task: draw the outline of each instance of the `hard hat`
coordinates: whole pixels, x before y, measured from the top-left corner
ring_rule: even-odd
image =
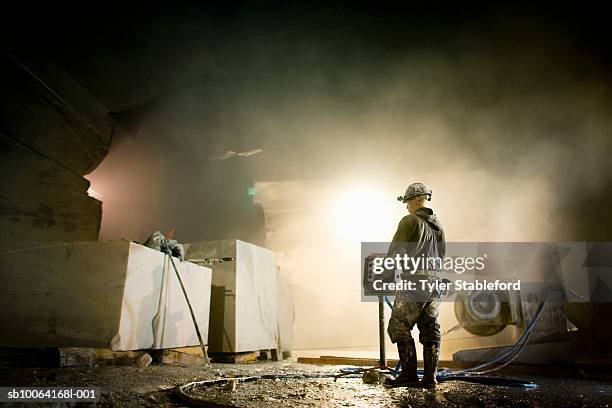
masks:
[[[423,195],[427,195],[428,201],[431,201],[432,192],[425,184],[417,182],[410,185],[407,188],[404,195],[397,197],[397,200],[405,203],[409,200],[415,197]]]

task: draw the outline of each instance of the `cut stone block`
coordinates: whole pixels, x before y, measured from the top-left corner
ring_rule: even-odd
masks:
[[[278,348],[278,301],[276,261],[275,254],[269,250],[240,240],[222,240],[184,244],[187,260],[193,259],[204,264],[212,265],[212,285],[209,342],[209,352],[216,353],[222,352],[235,353]]]
[[[109,348],[122,351],[155,348],[169,348],[199,345],[192,319],[169,258],[162,253],[132,242],[83,242],[79,243],[52,243],[30,244],[3,252],[0,256],[0,298],[4,307],[1,317],[0,347],[84,347]],[[173,258],[187,290],[204,342],[207,341],[211,286],[211,269]]]

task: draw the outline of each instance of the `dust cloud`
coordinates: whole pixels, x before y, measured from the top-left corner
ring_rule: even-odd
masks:
[[[425,182],[434,191],[432,205],[445,227],[448,241],[545,241],[610,240],[611,213],[607,210],[612,194],[610,73],[599,57],[582,51],[579,42],[560,26],[539,19],[515,16],[437,28],[424,22],[409,25],[389,24],[376,20],[331,30],[292,31],[268,36],[246,37],[215,49],[214,76],[168,92],[139,112],[139,127],[134,136],[118,141],[104,163],[89,178],[104,200],[101,239],[144,239],[154,229],[177,228],[177,238],[188,241],[236,237],[270,247],[278,253],[282,276],[291,283],[295,302],[295,348],[376,350],[376,305],[359,302],[359,242],[389,240],[405,210],[395,199],[411,181]],[[254,156],[219,159],[226,151],[244,152],[262,149]],[[189,64],[202,60],[195,55],[182,62]],[[210,64],[201,69],[210,73]]]

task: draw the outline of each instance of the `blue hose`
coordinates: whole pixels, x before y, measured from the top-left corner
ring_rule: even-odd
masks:
[[[450,375],[457,374],[469,373],[492,365],[511,355],[514,351],[518,349],[515,355],[507,362],[498,369],[500,369],[516,358],[526,344],[529,337],[534,328],[537,321],[544,307],[549,291],[546,291],[545,295],[537,309],[534,317],[524,332],[514,345],[508,350],[493,360],[474,367],[469,368],[452,372],[447,371]],[[440,374],[446,373],[444,372]]]

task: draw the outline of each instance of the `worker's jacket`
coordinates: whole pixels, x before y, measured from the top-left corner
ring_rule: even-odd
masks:
[[[403,217],[399,224],[389,249],[388,256],[392,257],[398,254],[407,254],[411,257],[417,257],[434,258],[438,257],[443,258],[445,253],[445,240],[443,228],[431,209],[429,208],[419,208],[415,213]],[[435,271],[434,267],[425,265],[423,268],[419,268],[419,271]]]

